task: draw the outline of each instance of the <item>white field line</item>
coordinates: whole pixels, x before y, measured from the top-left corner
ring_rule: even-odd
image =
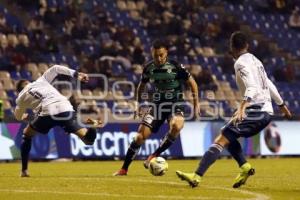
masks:
[[[205,188],[210,189],[221,190],[254,196],[250,198],[238,198],[230,197],[226,198],[218,197],[220,198],[212,197],[207,197],[201,196],[189,197],[177,195],[176,196],[168,195],[136,195],[132,194],[126,195],[126,197],[133,198],[139,198],[146,199],[144,198],[167,199],[180,200],[184,199],[193,200],[208,200],[212,199],[219,200],[217,199],[228,200],[268,200],[271,198],[263,194],[250,191],[246,190],[235,189],[223,187],[202,186],[199,188]],[[88,192],[74,192],[62,191],[40,190],[29,190],[7,189],[0,189],[1,192],[16,193],[45,193],[49,194],[70,195],[96,196],[103,197],[124,198],[124,195],[108,193],[106,192],[98,192],[94,193]],[[72,180],[84,180],[82,179],[91,180],[95,180],[99,179],[103,180],[103,179],[122,182],[131,182],[134,180],[127,179],[108,177],[97,178],[93,177],[77,177],[79,178],[73,177],[55,177],[55,178]],[[139,182],[157,184],[180,185],[187,185],[179,182],[167,181],[157,181],[153,180],[153,181],[141,179],[137,179],[136,181]]]

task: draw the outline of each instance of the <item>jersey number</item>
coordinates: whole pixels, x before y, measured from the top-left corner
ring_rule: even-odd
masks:
[[[27,92],[36,99],[43,99],[43,98],[42,94],[36,91],[34,92],[30,90]]]

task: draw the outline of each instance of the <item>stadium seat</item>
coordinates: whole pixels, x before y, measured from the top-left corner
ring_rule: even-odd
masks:
[[[143,11],[143,10],[145,7],[146,6],[144,1],[137,1],[136,4],[137,10],[142,11]]]
[[[0,90],[0,95],[1,99],[4,99],[2,100],[7,99],[8,99],[7,93],[3,90]]]
[[[133,1],[127,1],[127,7],[129,11],[137,10],[137,7],[135,2]]]
[[[10,79],[4,79],[4,82],[2,79],[3,89],[7,91],[7,90],[11,90],[15,89],[14,85]]]
[[[45,63],[39,63],[38,66],[38,71],[42,74],[48,69],[48,65]]]
[[[118,0],[117,3],[117,7],[121,10],[127,10],[127,6],[124,0]]]
[[[20,80],[21,78],[21,74],[20,73],[16,71],[12,71],[11,73],[10,71],[10,75],[12,79],[16,80]]]
[[[20,73],[21,75],[22,80],[23,79],[30,80],[31,81],[32,80],[31,73],[28,71],[24,69],[23,70],[22,69]]]
[[[85,89],[81,91],[81,94],[84,96],[89,96],[87,97],[93,96],[93,94],[91,90]]]
[[[0,71],[0,79],[10,79],[11,78],[9,73],[6,71]]]
[[[32,73],[34,74],[30,75],[32,76],[32,80],[34,81],[38,79],[38,78],[42,76],[42,74],[36,71]]]
[[[7,99],[3,101],[3,108],[6,109],[11,109],[12,107],[10,101],[9,103],[9,99],[8,101]]]
[[[19,41],[16,35],[14,34],[8,34],[7,37],[7,39],[9,46],[14,47],[16,47],[19,42]]]
[[[32,74],[33,74],[38,71],[37,65],[34,63],[27,63],[26,65],[26,69]]]
[[[225,100],[225,95],[223,91],[219,90],[215,93],[215,99],[218,100]]]

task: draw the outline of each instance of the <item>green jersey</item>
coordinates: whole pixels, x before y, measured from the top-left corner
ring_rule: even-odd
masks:
[[[145,64],[144,63],[144,68],[141,80],[144,83],[149,83],[147,82],[153,83],[155,91],[150,99],[154,102],[159,102],[172,101],[170,102],[179,101],[183,101],[183,93],[182,95],[183,89],[183,82],[185,82],[190,78],[190,73],[186,70],[184,66],[173,60],[169,60],[164,64],[160,66],[156,66],[153,60]]]

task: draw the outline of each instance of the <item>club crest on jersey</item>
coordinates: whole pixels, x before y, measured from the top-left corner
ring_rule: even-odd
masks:
[[[172,71],[172,69],[170,67],[168,70],[167,68],[167,73],[171,73]]]

